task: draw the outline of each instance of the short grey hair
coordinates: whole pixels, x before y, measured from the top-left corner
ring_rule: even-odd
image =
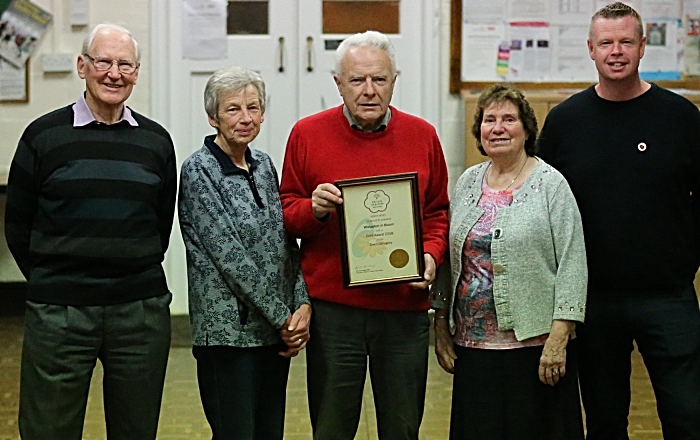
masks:
[[[133,36],[130,31],[123,27],[115,24],[102,23],[94,26],[83,42],[81,55],[89,55],[95,38],[101,31],[111,30],[123,33],[129,36],[134,46],[136,62],[140,62],[141,56],[141,52],[138,43]]]
[[[214,72],[207,82],[204,92],[204,104],[207,115],[213,119],[217,119],[219,104],[219,99],[222,93],[236,91],[244,88],[250,85],[254,86],[257,90],[262,114],[264,114],[266,101],[265,84],[259,73],[239,66],[231,66]]]
[[[388,37],[384,34],[376,31],[369,30],[363,33],[357,33],[345,39],[338,47],[335,54],[335,75],[341,75],[341,63],[346,53],[350,48],[357,47],[364,47],[375,48],[384,51],[391,61],[392,73],[396,73],[395,49]]]

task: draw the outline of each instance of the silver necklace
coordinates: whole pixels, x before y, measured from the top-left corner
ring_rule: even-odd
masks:
[[[498,191],[507,191],[514,183],[518,178],[522,172],[527,161],[527,155],[526,158],[517,174],[511,181],[505,189]],[[492,163],[490,163],[487,172],[487,184],[490,177],[490,171],[492,167]]]

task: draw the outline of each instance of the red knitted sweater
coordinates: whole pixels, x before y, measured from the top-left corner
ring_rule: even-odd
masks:
[[[429,307],[427,290],[415,290],[405,283],[353,288],[347,289],[343,287],[338,220],[336,213],[323,223],[313,216],[311,206],[311,194],[318,185],[344,179],[410,172],[417,172],[422,219],[424,251],[432,255],[437,265],[441,264],[447,247],[448,220],[447,171],[441,146],[434,128],[424,120],[391,108],[392,117],[385,131],[374,133],[365,133],[352,129],[339,106],[300,120],[293,128],[288,141],[282,174],[280,193],[283,207],[285,227],[293,237],[301,238],[302,266],[310,297],[360,308],[382,310],[411,311],[425,310]]]

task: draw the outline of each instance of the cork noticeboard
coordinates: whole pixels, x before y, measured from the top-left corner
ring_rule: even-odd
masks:
[[[567,0],[496,0],[489,2],[478,2],[474,0],[451,0],[450,92],[456,94],[463,90],[480,90],[495,82],[502,81],[512,82],[522,89],[581,89],[597,82],[593,61],[587,56],[586,36],[591,16],[600,6],[611,2],[602,0],[576,1],[576,5],[587,4],[590,10],[580,11],[575,20],[570,20],[568,25],[558,27],[555,21],[549,22],[563,4],[575,3]],[[477,27],[470,22],[471,12],[481,12],[480,7],[493,9],[495,2],[513,9],[527,3],[531,6],[537,3],[552,14],[545,17],[530,16],[526,21],[516,23],[519,19],[516,14],[501,16],[499,25],[507,30],[500,35],[507,35],[504,39],[506,55],[510,49],[511,69],[513,65],[514,55],[518,54],[509,33],[515,24],[523,25],[519,32],[533,32],[533,29],[525,29],[525,25],[534,26],[541,25],[545,32],[551,30],[552,56],[552,60],[558,60],[555,31],[566,26],[579,28],[579,35],[572,42],[577,51],[579,69],[587,71],[585,75],[567,77],[563,75],[551,77],[547,73],[558,69],[554,68],[537,78],[514,78],[510,75],[496,76],[497,53],[500,62],[500,49],[498,45],[490,52],[481,52],[493,57],[492,68],[489,64],[490,73],[483,78],[473,73],[469,55],[479,51],[469,42],[476,41],[471,30]],[[642,14],[647,38],[647,48],[642,65],[664,64],[656,54],[672,55],[675,47],[669,48],[673,42],[685,40],[684,47],[680,42],[678,48],[694,48],[700,40],[700,29],[696,32],[694,28],[700,26],[700,11],[691,11],[689,0],[676,0],[666,3],[674,12],[659,13],[660,18],[653,15],[650,8],[644,10],[645,0],[633,0],[633,6]],[[700,61],[694,61],[698,71],[688,73],[688,69],[675,68],[675,76],[653,75],[643,78],[672,89],[700,89]],[[657,24],[666,26],[668,47],[663,47],[653,39]],[[480,57],[474,58],[477,63],[481,61]]]

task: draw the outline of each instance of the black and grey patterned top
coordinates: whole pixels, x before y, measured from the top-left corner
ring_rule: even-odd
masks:
[[[179,198],[179,221],[187,253],[190,320],[194,345],[217,345],[241,347],[253,347],[281,343],[279,330],[288,316],[302,304],[309,304],[306,286],[301,274],[297,244],[284,231],[281,204],[279,198],[277,174],[268,154],[249,148],[246,152],[249,171],[237,167],[213,141],[216,136],[207,136],[201,149],[188,158],[182,166]]]
[[[39,303],[78,306],[100,306],[130,302],[167,294],[168,288],[161,264],[168,246],[172,226],[177,185],[175,153],[171,138],[162,126],[131,110],[135,126],[125,120],[109,125],[94,121],[74,127],[74,107],[69,105],[40,117],[28,126],[21,137],[11,165],[7,193],[5,232],[9,248],[28,283],[27,300]]]

